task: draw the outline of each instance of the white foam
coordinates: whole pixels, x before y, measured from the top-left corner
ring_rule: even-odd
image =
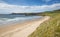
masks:
[[[41,16],[32,16],[28,17],[22,17],[10,18],[0,18],[0,25],[3,24],[12,23],[16,23],[18,21],[23,21],[30,20],[38,18],[41,18]]]

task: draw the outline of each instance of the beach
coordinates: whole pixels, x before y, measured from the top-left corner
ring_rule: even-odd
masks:
[[[13,26],[13,24],[10,26],[0,28],[0,37],[29,37],[27,36],[34,32],[39,25],[45,21],[46,21],[51,18],[48,16],[44,16],[44,17],[39,19],[27,21],[22,23],[15,23]]]

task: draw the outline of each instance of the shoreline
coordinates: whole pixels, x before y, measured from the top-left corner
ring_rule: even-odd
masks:
[[[0,28],[0,36],[4,36],[4,37],[8,35],[11,33],[14,36],[14,35],[17,35],[16,33],[14,34],[14,32],[20,32],[21,35],[20,36],[22,36],[23,37],[22,33],[23,34],[22,32],[24,32],[24,30],[26,30],[27,29],[28,30],[29,28],[33,28],[34,30],[31,30],[34,31],[40,24],[49,19],[50,17],[46,16],[40,19],[37,19],[37,20],[31,20],[31,21],[28,21],[23,23],[17,23],[18,24],[12,25],[12,26],[8,26],[8,27]],[[30,33],[28,32],[27,33],[31,34],[32,32],[30,31]],[[28,34],[23,36],[26,37]],[[20,24],[22,24],[20,25]],[[34,27],[34,26],[36,26]],[[37,22],[37,23],[36,22]],[[30,27],[31,26],[31,27]],[[19,34],[18,34],[19,35]],[[16,37],[16,36],[15,37]]]
[[[13,24],[22,23],[29,21],[34,21],[34,20],[43,18],[43,16],[38,17],[40,18],[29,19],[22,21],[24,20],[20,21],[22,20],[16,21],[11,21],[4,23],[3,21],[4,24],[2,24],[1,23],[0,28],[6,26],[7,26],[6,24],[8,24],[8,26],[9,26]]]

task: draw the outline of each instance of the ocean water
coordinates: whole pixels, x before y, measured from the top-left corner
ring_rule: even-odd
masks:
[[[9,24],[10,23],[11,24],[12,23],[21,22],[29,20],[32,20],[43,17],[41,16],[29,16],[19,15],[15,15],[3,14],[4,15],[0,15],[0,25]]]

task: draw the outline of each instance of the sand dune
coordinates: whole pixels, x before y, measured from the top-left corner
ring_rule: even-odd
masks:
[[[27,36],[34,32],[39,25],[50,18],[49,16],[46,16],[40,19],[33,20],[24,22],[25,23],[16,23],[15,25],[4,27],[0,28],[0,37],[29,37]]]

